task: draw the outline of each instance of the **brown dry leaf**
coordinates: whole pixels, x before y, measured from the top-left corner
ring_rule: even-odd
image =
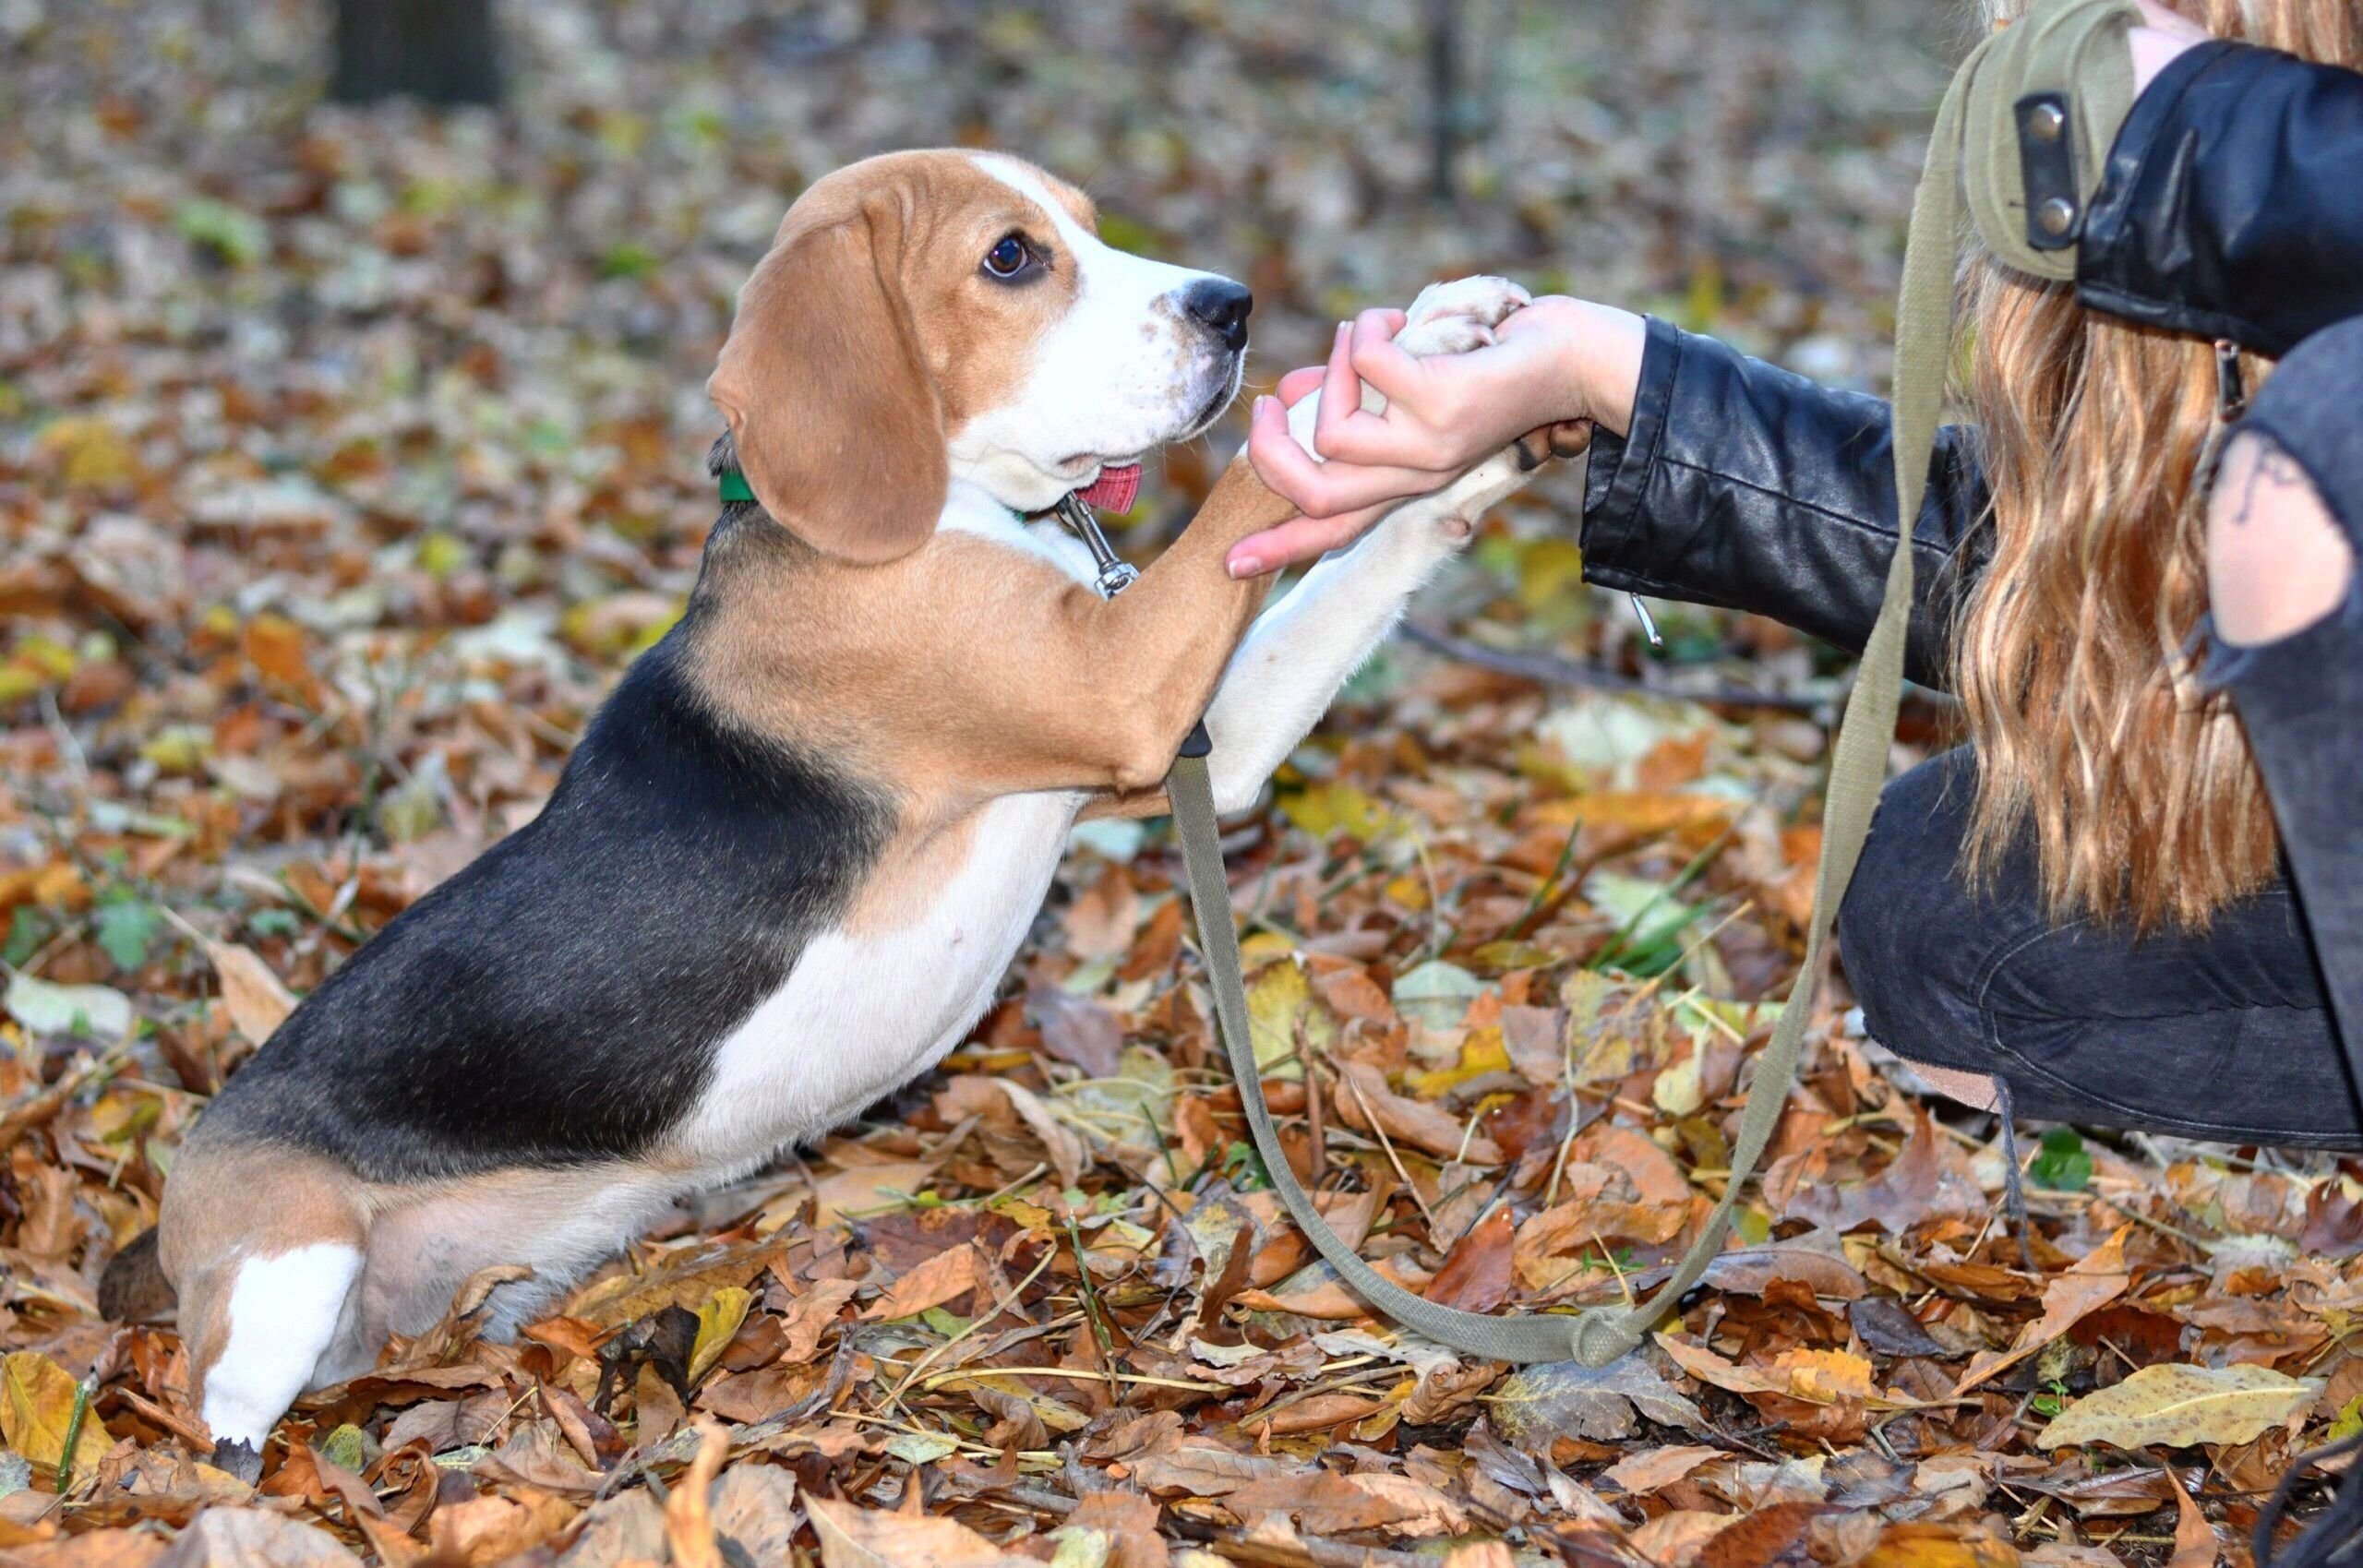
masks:
[[[1674,1444],[1649,1448],[1625,1458],[1602,1472],[1601,1478],[1631,1495],[1647,1494],[1679,1480],[1702,1466],[1724,1456],[1721,1450],[1701,1445]]]
[[[1253,1528],[1257,1521],[1276,1514],[1289,1517],[1305,1534],[1326,1537],[1349,1531],[1378,1530],[1415,1539],[1461,1532],[1469,1526],[1468,1514],[1439,1489],[1405,1477],[1362,1472],[1345,1476],[1322,1469],[1304,1476],[1261,1480],[1225,1494],[1224,1505]]]
[[[781,1321],[785,1339],[780,1359],[798,1363],[811,1358],[820,1342],[836,1323],[842,1309],[859,1291],[858,1283],[845,1279],[826,1279],[815,1282],[802,1296],[798,1297]]]
[[[1877,1177],[1857,1183],[1807,1182],[1790,1197],[1783,1211],[1787,1217],[1805,1220],[1833,1231],[1843,1232],[1872,1220],[1891,1235],[1898,1235],[1929,1219],[1943,1215],[1985,1215],[1989,1205],[1962,1155],[1936,1130],[1925,1107],[1914,1105],[1913,1130],[1894,1159]]]
[[[1913,1409],[1918,1403],[1876,1388],[1871,1363],[1848,1352],[1796,1348],[1783,1352],[1760,1368],[1737,1365],[1701,1347],[1661,1332],[1654,1340],[1684,1371],[1701,1381],[1745,1395],[1768,1394],[1821,1406],[1854,1401],[1875,1409]]]
[[[2044,1288],[2042,1317],[2024,1326],[2009,1352],[1979,1352],[1952,1392],[1957,1396],[2040,1350],[2062,1335],[2089,1314],[2115,1301],[2129,1287],[2130,1277],[2124,1257],[2124,1244],[2132,1226],[2124,1226],[2069,1270],[2052,1278]]]
[[[1630,1545],[1647,1560],[1661,1568],[1693,1568],[1706,1544],[1733,1523],[1734,1514],[1699,1510],[1675,1509],[1650,1519],[1631,1532]]]
[[[2262,1366],[2237,1365],[2220,1368],[2163,1364],[2141,1368],[2116,1384],[2082,1397],[2065,1407],[2035,1441],[2045,1450],[2073,1443],[2107,1442],[2125,1448],[2245,1442],[2306,1411],[2321,1386],[2319,1380],[2296,1379]]]
[[[527,1487],[513,1487],[505,1494],[486,1495],[456,1504],[439,1506],[428,1520],[428,1542],[437,1559],[465,1564],[470,1568],[486,1568],[542,1543],[566,1526],[574,1515],[574,1506],[552,1493]]]
[[[1637,1352],[1596,1369],[1573,1360],[1519,1367],[1504,1380],[1488,1401],[1491,1421],[1505,1441],[1526,1453],[1542,1454],[1561,1437],[1609,1440],[1629,1437],[1637,1430],[1636,1414],[1661,1424],[1703,1432],[1709,1426],[1703,1414]]]
[[[203,946],[222,985],[222,1001],[237,1032],[257,1047],[264,1043],[296,1005],[296,999],[259,955],[242,944],[208,939]]]
[[[601,1329],[610,1329],[648,1317],[675,1305],[692,1312],[722,1287],[745,1287],[784,1251],[775,1240],[761,1239],[693,1244],[676,1248],[640,1272],[618,1272],[581,1288],[562,1308],[560,1315],[582,1319]]]
[[[1255,1311],[1283,1311],[1329,1322],[1349,1322],[1370,1316],[1370,1309],[1346,1286],[1328,1263],[1321,1262],[1306,1265],[1268,1289],[1243,1289],[1232,1299],[1234,1305]],[[1423,1294],[1432,1279],[1425,1272],[1398,1257],[1374,1260],[1371,1266],[1381,1275],[1416,1294]]]
[[[1495,1167],[1503,1161],[1498,1146],[1483,1133],[1470,1134],[1463,1122],[1432,1103],[1396,1095],[1386,1084],[1385,1072],[1367,1062],[1349,1059],[1336,1063],[1341,1081],[1333,1097],[1338,1118],[1349,1126],[1366,1132],[1383,1130],[1389,1138],[1432,1155],[1474,1166]]]
[[[1024,1121],[1040,1142],[1063,1186],[1073,1186],[1079,1181],[1090,1157],[1087,1146],[1075,1130],[1061,1120],[1040,1098],[1019,1084],[1004,1080],[994,1081]],[[1101,1077],[1113,1072],[1116,1065],[1112,1057]]]
[[[1025,1003],[1040,1028],[1044,1047],[1056,1057],[1077,1067],[1091,1078],[1105,1078],[1116,1074],[1124,1038],[1122,1017],[1101,1002],[1071,993],[1054,982],[1040,978],[1028,987]]]
[[[2174,1535],[2174,1550],[2166,1568],[2215,1568],[2222,1552],[2222,1543],[2215,1530],[2170,1466],[2165,1471],[2176,1495],[2177,1520]]]
[[[728,1448],[728,1436],[718,1424],[702,1419],[697,1422],[698,1448],[688,1469],[681,1475],[665,1501],[665,1534],[674,1568],[725,1568],[725,1558],[715,1538],[711,1508],[713,1489]]]
[[[1818,1502],[1787,1502],[1756,1507],[1703,1543],[1695,1560],[1697,1568],[1771,1568],[1774,1563],[1804,1568],[1813,1561],[1805,1548],[1806,1531],[1825,1508]]]
[[[361,1560],[326,1531],[275,1513],[249,1508],[213,1508],[202,1513],[175,1541],[157,1568],[360,1568]]]
[[[824,1568],[1036,1568],[1032,1559],[1004,1554],[989,1540],[950,1518],[866,1510],[851,1503],[812,1497],[804,1503],[820,1543]]]
[[[964,1243],[942,1251],[903,1275],[861,1314],[866,1321],[883,1321],[908,1317],[945,1304],[976,1289],[982,1277],[978,1252],[974,1243]]]
[[[1507,1206],[1497,1208],[1457,1241],[1426,1289],[1426,1299],[1471,1312],[1490,1312],[1508,1299],[1512,1286],[1512,1247],[1516,1230]]]
[[[1202,1438],[1188,1438],[1170,1448],[1128,1461],[1124,1470],[1133,1483],[1153,1495],[1221,1497],[1242,1487],[1275,1477],[1301,1478],[1312,1468],[1302,1461],[1240,1452]]]
[[[814,1224],[827,1225],[895,1207],[907,1195],[922,1190],[935,1167],[928,1162],[899,1160],[854,1166],[836,1170],[816,1182]]]
[[[29,1461],[38,1476],[53,1481],[63,1459],[78,1387],[75,1378],[47,1356],[31,1350],[10,1353],[0,1363],[0,1430],[10,1450]],[[103,1423],[86,1406],[71,1465],[71,1478],[78,1482],[92,1474],[114,1442]]]

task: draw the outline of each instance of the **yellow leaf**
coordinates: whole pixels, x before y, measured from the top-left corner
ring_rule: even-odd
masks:
[[[2140,1369],[2117,1384],[2083,1397],[2066,1407],[2036,1440],[2045,1448],[2104,1442],[2123,1448],[2247,1442],[2308,1407],[2320,1389],[2320,1381],[2296,1379],[2265,1367],[2245,1364],[2218,1368],[2158,1364]]]
[[[1651,1097],[1659,1108],[1676,1118],[1687,1116],[1698,1110],[1704,1101],[1700,1057],[1695,1051],[1690,1057],[1661,1071],[1654,1080]]]
[[[1292,822],[1318,838],[1341,830],[1365,842],[1383,836],[1395,820],[1394,813],[1356,786],[1340,783],[1318,784],[1281,801],[1282,809]]]
[[[1269,1077],[1294,1080],[1303,1077],[1302,1064],[1297,1058],[1301,1025],[1305,1047],[1315,1051],[1325,1050],[1335,1040],[1338,1027],[1325,1007],[1313,997],[1304,971],[1294,961],[1271,964],[1257,974],[1249,989],[1250,1036],[1257,1062]]]
[[[71,418],[55,421],[43,431],[39,443],[44,451],[60,460],[64,483],[74,488],[111,489],[132,481],[138,474],[137,458],[130,442],[105,422],[96,418]]]
[[[1510,1071],[1512,1067],[1499,1025],[1491,1025],[1473,1030],[1463,1043],[1457,1063],[1454,1067],[1409,1075],[1405,1085],[1419,1098],[1437,1100],[1462,1084],[1490,1073]]]
[[[9,1354],[0,1363],[0,1429],[10,1449],[29,1460],[38,1476],[54,1478],[64,1452],[77,1395],[77,1382],[66,1371],[42,1353],[27,1351]],[[78,1480],[92,1473],[114,1442],[96,1414],[86,1411],[75,1448],[72,1475]]]
[[[699,1327],[690,1356],[690,1379],[693,1384],[710,1371],[745,1321],[754,1297],[751,1291],[738,1287],[724,1287],[697,1310]]]
[[[1797,1398],[1828,1405],[1846,1399],[1873,1399],[1879,1396],[1872,1382],[1873,1368],[1866,1359],[1844,1351],[1797,1349],[1777,1356],[1772,1366],[1788,1373],[1791,1393]]]

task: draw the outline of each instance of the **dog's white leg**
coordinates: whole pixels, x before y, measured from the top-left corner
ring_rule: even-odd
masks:
[[[357,1248],[336,1242],[316,1242],[268,1258],[246,1258],[236,1263],[228,1290],[226,1337],[211,1364],[203,1368],[202,1416],[219,1445],[244,1445],[233,1460],[257,1468],[272,1428],[296,1396],[314,1382],[317,1367],[335,1341],[364,1259]]]
[[[1330,703],[1338,688],[1385,639],[1413,592],[1465,543],[1483,511],[1527,483],[1514,449],[1487,460],[1443,491],[1404,503],[1349,550],[1324,557],[1284,598],[1257,619],[1227,667],[1205,721],[1213,745],[1208,769],[1217,810],[1243,810]],[[1524,293],[1501,279],[1473,278],[1429,287],[1415,302],[1397,343],[1416,355],[1461,352],[1491,341],[1493,325],[1526,301]],[[1290,432],[1310,452],[1318,392],[1290,410]],[[1365,386],[1364,408],[1384,409],[1384,400]]]

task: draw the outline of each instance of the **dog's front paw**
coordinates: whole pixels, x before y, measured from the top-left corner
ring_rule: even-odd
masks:
[[[1424,356],[1465,352],[1494,342],[1493,329],[1512,313],[1531,301],[1527,290],[1507,280],[1489,275],[1478,275],[1430,285],[1421,291],[1408,310],[1406,325],[1395,341],[1406,353]]]

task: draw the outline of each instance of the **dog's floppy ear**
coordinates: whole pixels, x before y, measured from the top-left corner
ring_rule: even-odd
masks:
[[[784,232],[740,293],[733,325],[706,389],[727,419],[741,472],[769,516],[825,554],[861,564],[891,562],[928,541],[948,494],[948,461],[940,402],[920,356],[898,278],[904,226],[891,204],[875,197],[853,215]]]

